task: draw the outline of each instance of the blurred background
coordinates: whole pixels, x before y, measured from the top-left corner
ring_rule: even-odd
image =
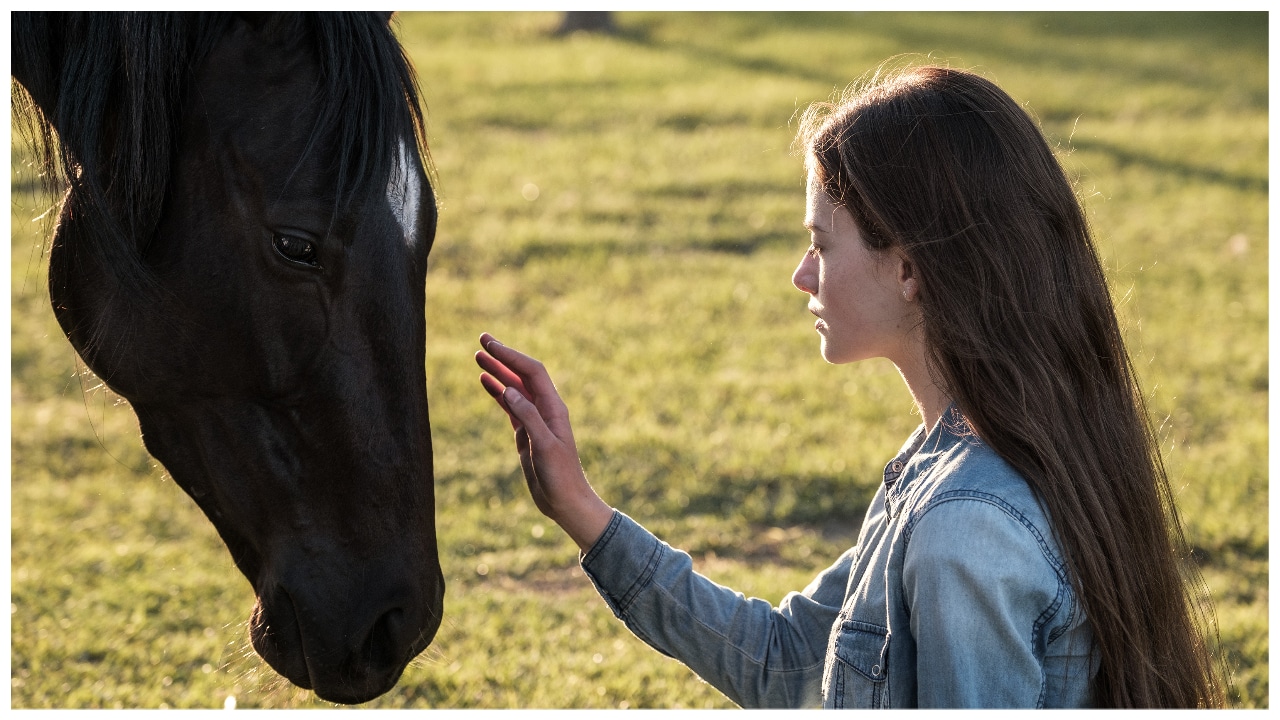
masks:
[[[432,417],[441,558],[449,585],[445,623],[433,645],[373,707],[726,707],[732,704],[680,665],[649,649],[614,619],[578,567],[576,549],[529,501],[505,419],[480,388],[472,355],[483,330],[546,361],[572,413],[586,471],[601,496],[694,557],[696,567],[716,581],[774,602],[805,584],[853,542],[880,473],[919,419],[895,369],[884,360],[837,367],[822,362],[804,297],[789,278],[805,247],[803,162],[791,149],[797,114],[897,54],[974,70],[999,83],[1040,121],[1085,204],[1159,437],[1193,554],[1215,599],[1222,645],[1240,707],[1265,707],[1268,701],[1267,19],[1265,14],[612,13],[608,32],[561,32],[561,13],[399,13],[398,34],[418,68],[442,213],[427,281],[427,374]],[[246,623],[253,596],[208,522],[141,447],[135,416],[80,366],[48,309],[43,215],[53,201],[36,194],[26,149],[16,142],[12,155],[12,704],[16,707],[305,707],[328,705],[280,680],[250,649]]]

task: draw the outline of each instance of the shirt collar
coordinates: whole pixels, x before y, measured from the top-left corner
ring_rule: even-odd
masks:
[[[913,479],[921,474],[931,466],[940,453],[966,438],[976,437],[964,415],[953,402],[948,405],[933,428],[927,431],[923,423],[917,427],[897,455],[886,464],[883,474],[885,488],[886,508],[891,517],[895,515],[901,499]]]

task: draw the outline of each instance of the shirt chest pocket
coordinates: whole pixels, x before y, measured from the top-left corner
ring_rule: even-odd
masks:
[[[852,620],[846,620],[841,622],[831,641],[826,662],[823,686],[824,706],[828,708],[884,708],[889,706],[888,685],[888,668],[889,634],[886,628],[870,623]]]

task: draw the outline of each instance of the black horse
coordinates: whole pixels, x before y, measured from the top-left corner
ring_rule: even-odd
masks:
[[[249,632],[259,654],[288,680],[334,702],[362,703],[393,688],[407,664],[429,644],[440,625],[444,587],[435,538],[432,460],[424,370],[424,278],[437,218],[416,79],[383,14],[13,13],[13,70],[23,121],[48,171],[66,188],[50,254],[50,295],[58,321],[85,364],[135,409],[147,448],[211,520],[257,595]]]

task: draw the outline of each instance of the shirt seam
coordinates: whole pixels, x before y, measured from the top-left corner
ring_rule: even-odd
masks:
[[[1060,583],[1067,580],[1065,565],[1052,550],[1042,532],[1019,509],[999,495],[971,489],[959,489],[942,492],[931,497],[920,507],[910,514],[903,526],[903,540],[904,550],[909,543],[915,527],[922,518],[931,510],[947,502],[962,500],[969,500],[986,503],[1000,509],[1017,522],[1034,538],[1043,557],[1053,570]]]

